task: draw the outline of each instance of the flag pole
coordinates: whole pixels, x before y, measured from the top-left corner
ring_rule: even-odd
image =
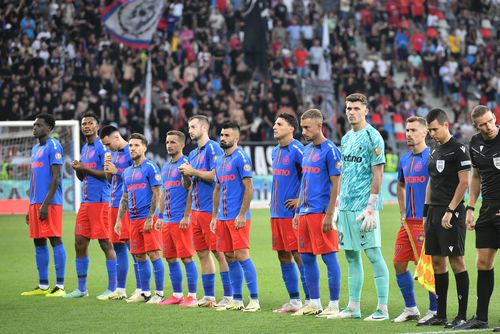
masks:
[[[147,67],[145,93],[145,122],[144,135],[150,143],[152,139],[152,132],[150,126],[150,120],[152,108],[152,82],[151,59],[151,51],[152,50],[148,49],[147,54]]]

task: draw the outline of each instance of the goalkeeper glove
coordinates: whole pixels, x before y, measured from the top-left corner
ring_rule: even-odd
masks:
[[[362,221],[361,228],[361,232],[369,232],[377,228],[377,222],[376,218],[377,206],[379,198],[379,194],[370,194],[367,205],[365,209],[356,219],[356,221]]]

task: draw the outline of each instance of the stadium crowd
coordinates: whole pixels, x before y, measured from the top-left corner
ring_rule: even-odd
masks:
[[[323,53],[321,42],[323,19],[327,16],[330,39],[329,56],[331,60],[336,114],[329,129],[340,139],[346,131],[347,123],[343,115],[343,97],[357,91],[370,95],[370,106],[374,114],[370,122],[382,130],[392,114],[425,116],[431,108],[426,97],[426,89],[437,97],[453,111],[458,137],[470,138],[474,130],[466,116],[470,97],[494,109],[499,98],[498,53],[496,46],[496,22],[490,13],[494,10],[478,1],[343,1],[269,0],[269,40],[268,61],[269,73],[267,80],[259,82],[245,62],[242,47],[244,20],[242,15],[244,1],[169,0],[150,51],[153,64],[153,115],[150,119],[155,141],[165,137],[167,130],[184,130],[187,119],[196,114],[207,115],[212,122],[213,136],[219,133],[223,122],[229,120],[238,122],[242,129],[242,140],[272,140],[272,125],[276,115],[282,112],[297,114],[321,102],[321,97],[307,96],[303,93],[305,78],[316,78]],[[0,120],[32,119],[40,112],[51,112],[58,119],[79,118],[85,111],[94,110],[105,124],[116,123],[123,133],[144,132],[144,88],[147,53],[122,46],[112,41],[102,25],[100,11],[105,2],[96,0],[38,1],[2,1],[0,13],[1,34],[0,61]],[[395,74],[403,70],[406,78],[402,84],[395,83]],[[391,129],[381,132],[387,138],[391,136]]]

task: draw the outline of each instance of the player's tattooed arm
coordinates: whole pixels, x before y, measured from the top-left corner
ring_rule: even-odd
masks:
[[[156,186],[151,188],[153,194],[150,207],[147,218],[148,220],[153,218],[155,212],[158,207],[161,200],[161,191],[160,186]]]
[[[192,184],[192,180],[190,176],[186,175],[181,173],[182,177],[182,183],[185,188],[188,189],[190,188]]]
[[[125,214],[128,209],[128,193],[126,192],[124,192],[121,198],[119,206],[119,210],[117,218],[118,219],[116,220],[121,222]]]
[[[49,190],[40,208],[39,215],[39,219],[43,220],[47,219],[48,215],[48,206],[52,201],[56,192],[60,182],[61,176],[62,165],[51,165],[51,172],[52,176],[51,181],[49,186]]]

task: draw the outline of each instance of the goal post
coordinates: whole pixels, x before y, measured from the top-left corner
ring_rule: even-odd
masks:
[[[29,202],[29,179],[31,164],[31,149],[39,142],[32,136],[33,121],[0,121],[0,214],[26,213]],[[64,161],[62,170],[63,186],[63,209],[77,212],[81,202],[81,185],[71,166],[72,160],[80,160],[80,126],[78,120],[58,120],[50,136],[59,140],[62,146],[64,154]]]

